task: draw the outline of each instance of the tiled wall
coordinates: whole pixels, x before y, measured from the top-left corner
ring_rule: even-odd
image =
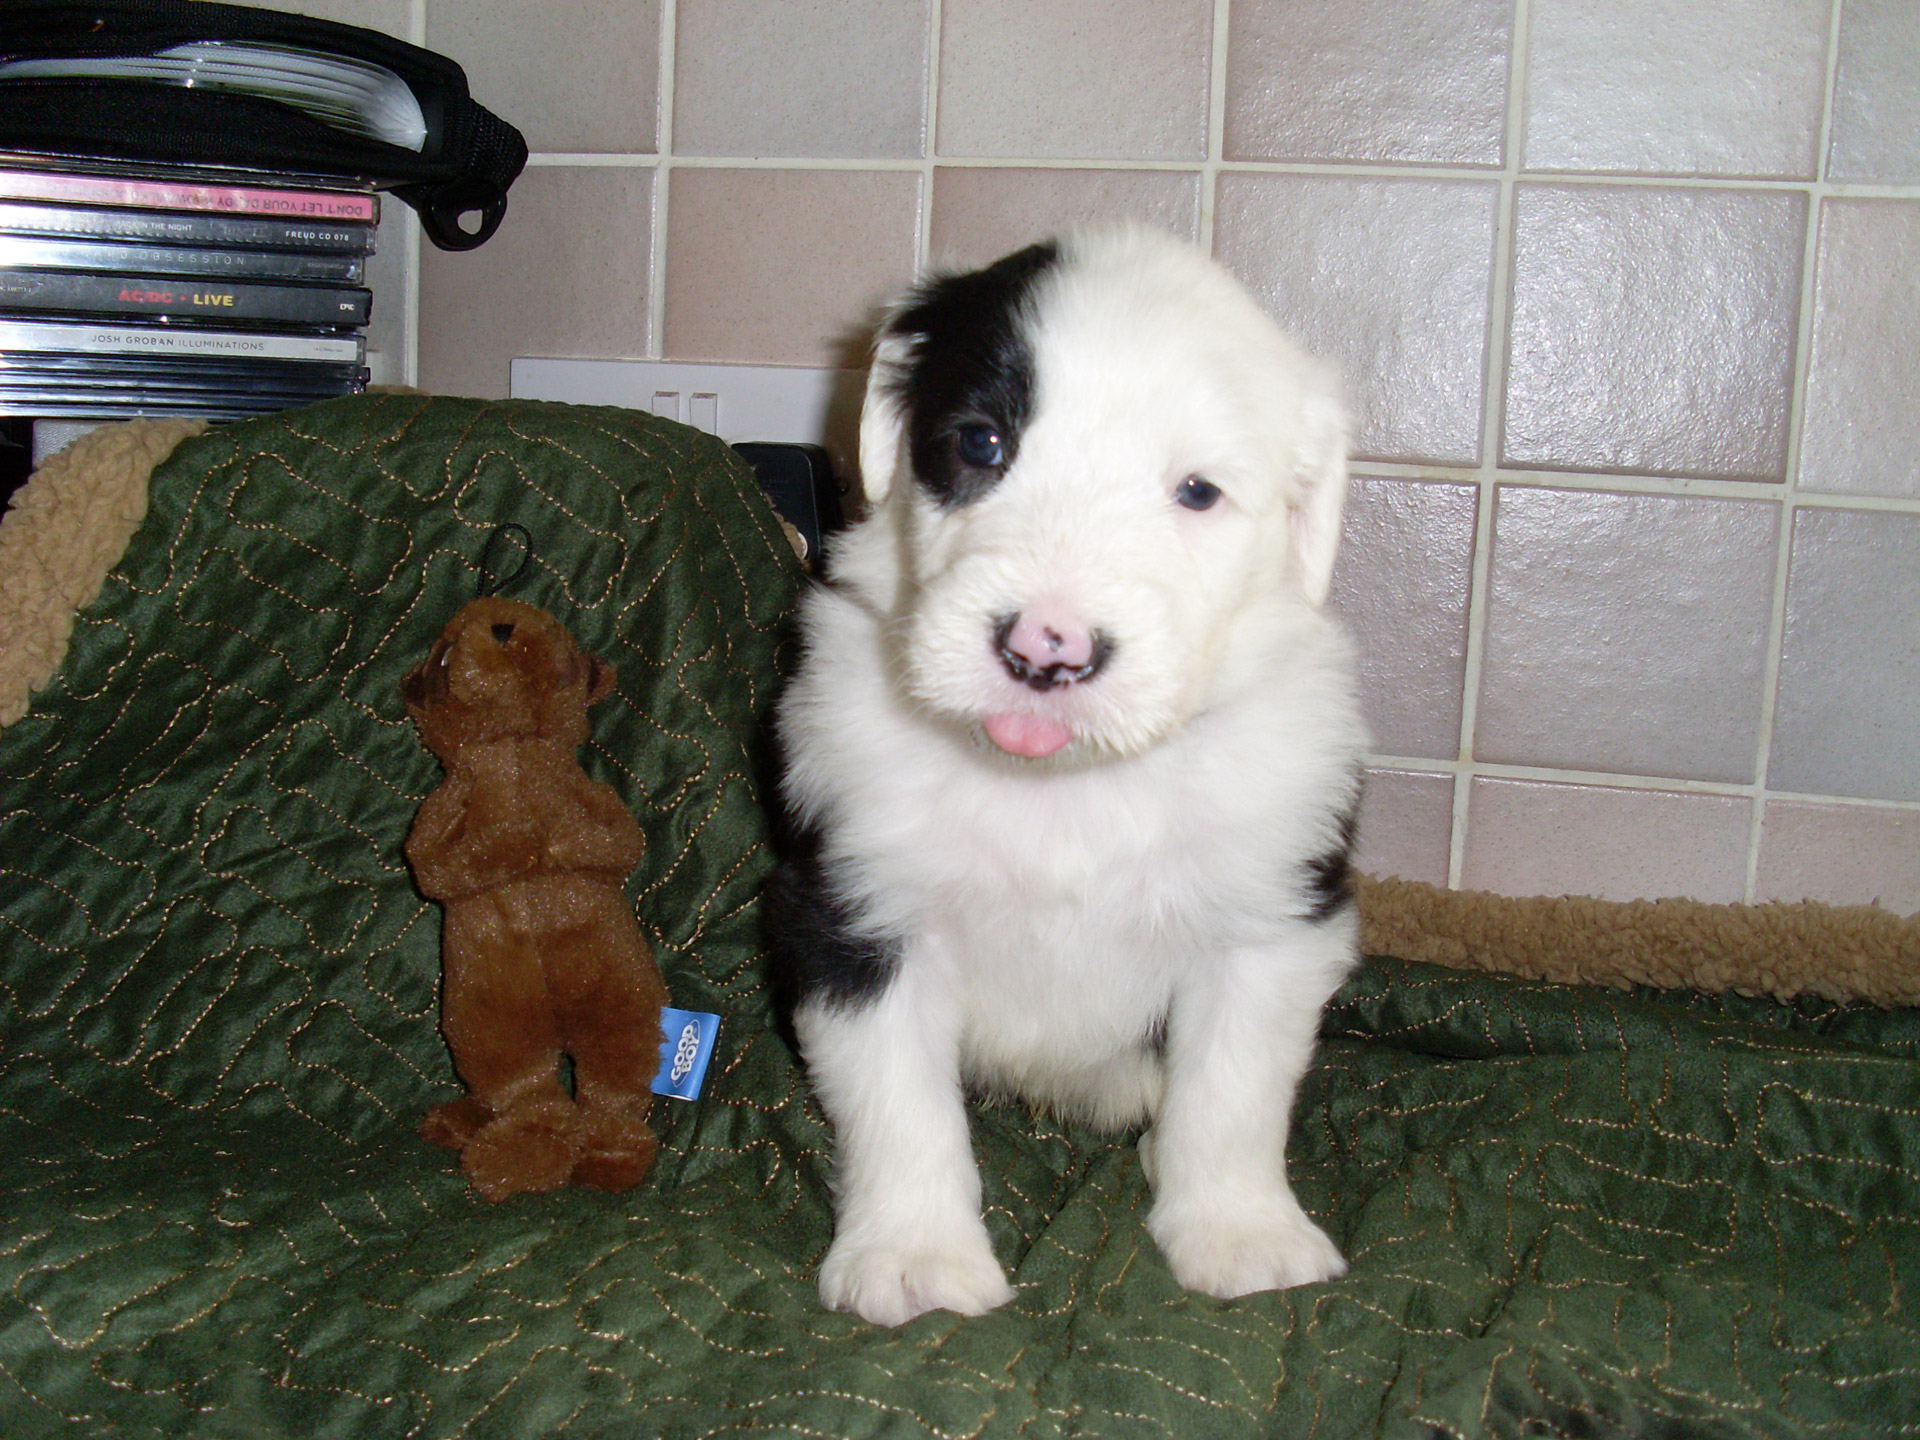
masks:
[[[977,262],[1078,219],[1142,216],[1211,247],[1291,329],[1344,367],[1357,419],[1358,472],[1336,599],[1360,635],[1377,751],[1363,838],[1371,868],[1505,892],[1837,900],[1920,910],[1920,6],[1907,0],[572,0],[392,0],[353,7],[456,57],[484,102],[521,125],[536,153],[498,238],[466,257],[425,252],[418,273],[417,378],[433,390],[501,395],[516,353],[856,364],[876,305],[927,262]]]

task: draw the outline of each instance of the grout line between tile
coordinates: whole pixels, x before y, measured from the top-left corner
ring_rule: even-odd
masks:
[[[1513,470],[1495,467],[1493,477],[1504,490],[1530,488],[1642,495],[1670,498],[1709,498],[1778,504],[1788,495],[1780,481],[1739,481],[1615,474]],[[1793,509],[1855,510],[1886,514],[1920,515],[1920,497],[1795,490],[1792,496]],[[1431,483],[1476,484],[1483,472],[1476,468],[1360,459],[1351,463],[1355,476]]]
[[[401,225],[406,270],[402,295],[404,333],[400,361],[401,373],[397,378],[407,386],[419,386],[422,268],[424,235],[417,216],[408,206]]]
[[[1482,761],[1452,761],[1431,757],[1370,754],[1363,759],[1366,769],[1451,777],[1457,781],[1467,777],[1575,786],[1593,789],[1632,790],[1836,806],[1907,813],[1920,812],[1920,801],[1912,801],[1799,792],[1765,790],[1757,785],[1611,772],[1582,771]]]
[[[664,329],[667,284],[669,211],[674,137],[675,80],[677,67],[677,0],[661,0],[657,97],[655,170],[651,194],[650,249],[651,286],[648,297],[648,323],[647,354],[657,359],[665,356]]]
[[[917,275],[926,273],[931,263],[931,226],[936,168],[941,162],[938,150],[938,109],[942,54],[943,0],[929,0],[923,123],[922,131],[921,188],[918,218],[918,232],[915,243],[915,270]]]
[[[1787,791],[1769,790],[1765,792],[1766,800],[1809,805],[1920,814],[1920,801],[1908,801]]]
[[[1381,178],[1416,178],[1442,180],[1484,180],[1506,174],[1517,174],[1536,183],[1584,187],[1618,187],[1642,189],[1799,191],[1811,182],[1805,177],[1658,175],[1621,172],[1575,172],[1479,166],[1426,166],[1353,162],[1248,162],[1233,162],[1230,168],[1289,174],[1311,174]]]
[[[1779,502],[1787,492],[1782,481],[1718,479],[1695,477],[1507,468],[1495,465],[1491,472],[1502,487],[1554,489]],[[1373,477],[1473,484],[1487,468],[1357,458],[1351,462],[1354,473]],[[1920,497],[1829,492],[1796,491],[1795,502],[1801,508],[1866,509],[1920,514]]]
[[[1530,11],[1529,0],[1516,0],[1510,43],[1506,124],[1502,150],[1488,304],[1479,461],[1472,478],[1477,486],[1473,556],[1468,601],[1466,649],[1463,660],[1458,759],[1455,775],[1448,861],[1448,886],[1458,889],[1463,879],[1474,776],[1477,772],[1475,742],[1488,619],[1494,511],[1500,472],[1498,466],[1500,428],[1507,377],[1506,354],[1512,290],[1512,227],[1526,93]]]
[[[1218,180],[1223,168],[1227,48],[1230,29],[1230,0],[1214,0],[1210,52],[1206,159],[1201,168],[1199,244],[1210,255],[1215,253],[1214,238]]]
[[[398,380],[408,386],[417,386],[419,382],[423,234],[417,217],[408,205],[402,228],[405,270],[402,294],[403,332]],[[410,44],[423,48],[427,45],[426,0],[411,0],[407,28],[407,38]]]
[[[1517,167],[1418,166],[1353,162],[1285,162],[1229,160],[1210,152],[1204,159],[983,156],[939,155],[933,137],[938,96],[930,98],[928,155],[920,157],[842,156],[672,155],[675,167],[704,168],[832,170],[917,170],[934,163],[944,168],[1148,171],[1209,174],[1215,172],[1338,178],[1406,179],[1484,182],[1518,178],[1534,183],[1688,190],[1717,189],[1804,192],[1815,182],[1804,179],[1579,174],[1522,170]],[[668,159],[663,147],[661,155],[627,152],[536,152],[529,155],[529,165],[651,165]],[[1843,198],[1920,199],[1920,184],[1842,184],[1821,182],[1826,193]],[[937,73],[930,73],[930,88],[937,83]]]
[[[1892,514],[1920,515],[1920,496],[1901,496],[1802,491],[1796,487],[1792,495],[1792,506],[1797,511],[1815,509],[1858,510]]]
[[[651,168],[662,164],[665,156],[655,153],[629,152],[606,153],[590,152],[542,152],[529,154],[528,168],[553,167],[582,168]]]
[[[1751,784],[1603,771],[1592,771],[1479,760],[1446,761],[1428,757],[1405,757],[1371,754],[1365,761],[1369,768],[1384,768],[1468,777],[1528,781],[1598,788],[1646,790],[1750,798],[1758,788]]]
[[[1774,734],[1776,727],[1793,543],[1799,499],[1798,490],[1818,280],[1819,240],[1826,187],[1824,181],[1831,141],[1843,0],[1831,0],[1821,121],[1816,145],[1814,182],[1808,186],[1802,271],[1789,402],[1787,449],[1776,540],[1775,565],[1756,740],[1754,771],[1756,786],[1750,819],[1744,898],[1749,904],[1757,900]]]

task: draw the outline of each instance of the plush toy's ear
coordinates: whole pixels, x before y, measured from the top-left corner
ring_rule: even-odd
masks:
[[[1346,411],[1330,378],[1301,405],[1302,425],[1295,476],[1299,490],[1290,512],[1292,539],[1302,590],[1310,603],[1319,607],[1328,596],[1341,532],[1341,521],[1347,485],[1348,425]]]
[[[400,687],[403,701],[411,712],[423,709],[431,699],[444,698],[446,691],[445,664],[451,645],[443,638],[436,641],[426,657],[403,677]]]
[[[906,411],[898,388],[911,352],[911,341],[897,334],[883,333],[876,347],[863,404],[859,436],[859,462],[863,488],[868,501],[877,505],[889,493],[899,471],[910,463],[906,448]]]

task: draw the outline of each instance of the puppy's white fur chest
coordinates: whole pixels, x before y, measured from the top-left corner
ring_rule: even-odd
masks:
[[[1102,805],[1048,822],[1023,814],[1010,829],[996,829],[991,804],[974,817],[981,830],[944,855],[948,863],[916,865],[928,901],[922,933],[928,940],[907,962],[938,967],[958,1006],[963,1061],[970,1077],[989,1088],[1005,1083],[1042,1099],[1041,1071],[1085,1067],[1118,1050],[1139,1046],[1164,1019],[1177,978],[1179,949],[1168,934],[1191,904],[1186,876],[1145,865],[1139,817],[1130,824],[1097,824]]]

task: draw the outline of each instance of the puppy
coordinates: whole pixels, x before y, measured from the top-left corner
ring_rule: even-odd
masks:
[[[1017,1097],[1111,1130],[1147,1125],[1139,1150],[1155,1195],[1146,1224],[1180,1284],[1221,1297],[1326,1280],[1345,1272],[1341,1254],[1292,1196],[1283,1162],[1291,1104],[1312,1052],[1320,1009],[1355,962],[1357,923],[1347,883],[1364,739],[1345,640],[1324,612],[1345,490],[1346,421],[1332,379],[1283,336],[1236,283],[1201,253],[1151,231],[1090,232],[1023,250],[981,271],[931,279],[896,306],[879,335],[862,417],[859,458],[872,509],[829,553],[832,581],[804,602],[803,657],[778,713],[791,841],[769,892],[775,997],[789,1019],[835,1137],[836,1232],[819,1277],[823,1302],[890,1326],[934,1308],[978,1315],[1011,1297],[982,1220],[964,1093]]]

